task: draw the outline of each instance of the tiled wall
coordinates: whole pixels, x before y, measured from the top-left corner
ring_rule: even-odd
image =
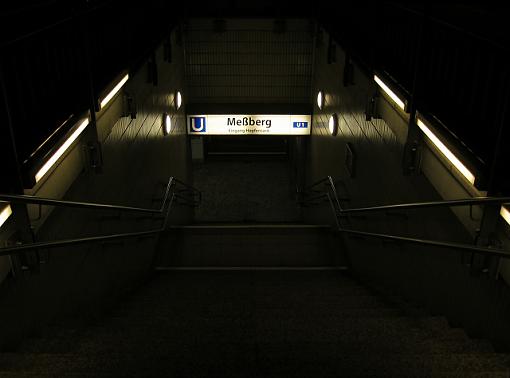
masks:
[[[397,111],[382,95],[378,99],[377,109],[382,118],[366,119],[365,111],[367,101],[376,91],[375,85],[368,76],[355,65],[354,70],[354,85],[344,86],[342,82],[344,56],[341,49],[337,48],[337,63],[330,64],[326,62],[326,46],[317,46],[316,60],[313,126],[309,149],[309,182],[313,182],[327,175],[342,181],[338,184],[340,193],[351,200],[344,206],[353,207],[432,200],[437,200],[441,198],[425,175],[403,176],[402,161],[404,144],[407,136],[407,122],[406,115]],[[441,220],[449,222],[451,214],[448,210],[435,212],[425,218],[409,212],[407,217],[414,217],[412,222],[397,216],[395,222],[388,222],[378,216],[363,222],[364,226],[376,228],[379,232],[393,230],[403,234],[447,240],[451,238],[469,242],[469,236],[459,224],[454,225],[447,231],[437,225]],[[348,171],[345,163],[347,142],[355,154],[354,178]],[[337,136],[331,136],[328,127],[329,118],[335,112],[338,116],[339,124]],[[318,90],[322,90],[325,96],[323,110],[318,109],[315,99]]]
[[[314,103],[318,90],[325,92],[325,104],[322,111],[314,104],[313,133],[310,139],[308,177],[310,183],[328,175],[339,181],[337,186],[341,195],[349,198],[350,202],[343,202],[343,206],[352,208],[362,206],[469,197],[483,194],[465,185],[451,166],[426,140],[422,144],[421,172],[417,175],[405,176],[402,168],[403,148],[407,135],[408,116],[399,110],[382,94],[377,101],[378,112],[382,119],[365,120],[365,104],[376,89],[371,77],[354,65],[354,85],[343,86],[343,51],[337,47],[337,63],[328,64],[326,60],[326,46],[318,46],[316,52],[314,90],[312,96]],[[469,271],[470,254],[451,249],[426,247],[414,244],[386,242],[376,239],[346,237],[346,243],[355,270],[362,279],[369,281],[374,285],[423,304],[434,313],[446,314],[452,324],[465,327],[471,335],[488,338],[502,345],[510,346],[508,319],[510,313],[510,293],[505,282],[484,274],[473,276]],[[462,242],[472,244],[475,231],[480,223],[479,209],[475,208],[471,217],[467,206],[454,211],[436,209],[392,212],[352,219],[346,226],[354,229],[437,240]],[[345,165],[346,142],[351,144],[356,156],[355,176],[351,177]],[[329,206],[308,211],[308,219],[313,220],[331,218]],[[338,113],[339,129],[337,136],[331,136],[328,130],[328,120],[331,113]],[[508,270],[504,264],[499,273],[508,275]]]
[[[155,51],[158,64],[158,86],[147,82],[146,64],[133,75],[116,98],[98,114],[98,132],[102,146],[104,164],[100,174],[87,167],[81,142],[76,143],[44,182],[40,183],[34,194],[71,200],[104,203],[159,209],[166,183],[171,175],[187,182],[192,177],[188,166],[189,156],[184,113],[187,96],[183,92],[184,104],[178,111],[174,105],[174,96],[177,90],[182,90],[183,69],[182,52],[175,43],[173,34],[174,50],[172,63],[163,61],[162,46]],[[20,277],[21,281],[7,283],[7,290],[13,291],[2,297],[0,328],[2,345],[65,313],[86,314],[109,305],[114,297],[128,290],[146,275],[151,264],[156,237],[107,243],[98,243],[39,251],[45,261],[39,274]],[[143,214],[125,214],[56,208],[51,212],[44,208],[42,220],[34,221],[38,240],[56,240],[158,228],[161,224],[161,219]],[[124,93],[134,97],[137,107],[136,118],[122,116]],[[177,207],[171,218],[172,222],[188,222],[192,215],[191,210]],[[163,135],[162,124],[164,111],[171,116],[173,127],[170,135]],[[35,206],[31,211],[32,218],[38,214]],[[71,184],[58,185],[70,180]]]

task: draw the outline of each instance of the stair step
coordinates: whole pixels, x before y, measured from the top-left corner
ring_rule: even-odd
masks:
[[[496,372],[492,371],[486,372],[467,372],[463,371],[458,373],[438,372],[434,373],[434,378],[508,378],[508,373],[504,372]],[[60,378],[54,374],[50,373],[45,374],[40,372],[12,372],[2,373],[0,370],[0,378]],[[92,376],[90,372],[81,373],[75,372],[66,374],[66,377],[73,378],[90,378],[91,376],[101,378],[117,378],[119,377],[118,373],[96,372],[96,370]],[[151,376],[148,373],[144,375],[143,372],[123,372],[121,377],[128,378],[138,378],[142,376]],[[225,372],[220,377],[233,377],[245,376],[249,377],[254,375],[248,372],[245,374],[240,374],[236,372],[229,374]],[[392,377],[399,378],[408,378],[407,373],[401,373],[396,372],[390,376]],[[431,377],[430,373],[418,373],[411,375],[414,377]],[[165,376],[165,372],[156,372],[153,376]],[[298,373],[295,375],[288,375],[288,377],[304,377]],[[320,375],[316,374],[315,377],[319,377],[324,376],[331,377],[331,375]],[[186,377],[189,375],[185,375],[174,375],[174,377]],[[381,374],[376,376],[389,376],[387,375]],[[207,376],[204,372],[204,377]]]
[[[251,340],[261,343],[304,342],[316,343],[335,342],[341,347],[348,348],[361,343],[369,344],[369,348],[380,350],[436,352],[455,352],[480,351],[477,344],[471,343],[464,333],[446,329],[443,334],[429,334],[429,330],[410,327],[405,318],[359,318],[357,322],[352,318],[347,322],[334,316],[317,318],[279,318],[270,312],[271,316],[249,319],[233,316],[205,316],[188,314],[172,316],[167,314],[137,319],[113,318],[109,324],[87,328],[81,336],[85,342],[92,347],[101,350],[103,344],[118,345],[129,334],[132,342],[140,343],[145,339],[155,340],[161,339],[170,344],[209,343],[218,342],[247,343]]]
[[[508,357],[504,355],[488,354],[484,355],[474,354],[399,354],[395,353],[389,354],[382,353],[350,354],[339,355],[334,349],[327,346],[321,348],[316,345],[311,346],[286,345],[287,350],[281,345],[272,347],[268,345],[260,348],[260,356],[258,360],[261,371],[269,373],[265,376],[295,376],[302,377],[335,374],[339,376],[384,376],[388,377],[397,376],[435,376],[442,373],[458,374],[459,377],[468,372],[494,373],[508,374]]]
[[[434,373],[434,378],[508,378],[508,372],[495,372],[491,371],[487,372],[464,372],[452,373],[442,372]],[[0,370],[0,378],[60,378],[53,373],[29,372],[12,372],[2,373]],[[117,378],[119,377],[118,373],[94,372],[93,376],[100,378]],[[75,372],[66,374],[66,377],[73,378],[91,378],[91,373],[79,373]],[[133,373],[127,372],[123,372],[122,377],[127,378],[138,378],[145,375],[139,372]],[[230,374],[225,373],[220,376],[224,377],[254,376],[252,374],[240,375],[238,372]],[[401,374],[397,372],[390,377],[401,378],[408,378],[407,372]],[[430,377],[431,375],[427,373],[417,373],[412,375],[415,377]],[[298,373],[295,375],[288,375],[288,377],[299,377]],[[185,377],[188,375],[173,375],[176,377]],[[159,375],[160,377],[166,373],[160,372]],[[316,374],[315,377],[321,377],[321,375]],[[375,376],[385,376],[384,374]],[[331,375],[326,376],[331,377]]]
[[[388,308],[356,308],[348,309],[342,309],[330,315],[340,319],[347,320],[353,318],[382,318],[403,316],[400,310]],[[111,317],[112,321],[127,322],[131,319],[146,319],[149,312],[142,309],[134,310],[119,310]],[[306,311],[306,317],[311,318],[321,317],[322,311],[313,308]],[[175,311],[177,317],[178,316],[187,317],[196,313],[193,309],[178,311],[180,312]],[[275,316],[279,318],[278,311],[287,313],[286,309],[271,310]],[[163,312],[161,316],[168,316],[168,312]],[[239,313],[231,312],[232,316]],[[263,311],[265,310],[259,310],[256,312]]]
[[[346,266],[346,261],[342,252],[337,246],[338,235],[331,231],[330,225],[284,224],[236,224],[234,225],[200,225],[182,226],[170,228],[161,238],[158,249],[157,266],[170,267],[211,266],[216,267],[271,266]]]
[[[325,343],[321,344],[261,344],[255,351],[250,345],[187,345],[181,348],[159,351],[152,348],[133,350],[131,354],[119,353],[78,355],[32,354],[5,354],[0,357],[0,365],[4,374],[11,370],[26,371],[57,376],[70,376],[74,374],[87,373],[97,377],[101,372],[114,371],[120,376],[137,373],[144,376],[164,372],[167,376],[176,375],[185,371],[191,376],[207,374],[211,376],[233,376],[241,373],[256,372],[263,376],[315,376],[400,376],[434,376],[441,373],[461,374],[465,372],[496,373],[508,373],[508,356],[501,354],[474,354],[468,353],[448,354],[384,353],[359,352],[361,353],[341,353],[335,344]]]
[[[342,273],[335,271],[181,271],[159,274],[115,309],[105,318],[87,325],[70,322],[43,329],[39,337],[28,340],[16,353],[0,353],[0,377],[59,377],[172,376],[181,377],[198,376],[237,377],[241,376],[284,377],[380,376],[385,377],[491,377],[508,376],[509,355],[495,353],[490,344],[483,340],[471,340],[462,329],[452,328],[444,317],[426,315],[410,303],[402,303],[403,308],[394,307],[397,301],[376,296]]]
[[[200,224],[178,226],[172,226],[168,228],[167,233],[182,231],[201,231],[214,233],[217,230],[227,231],[244,230],[254,230],[252,231],[263,230],[275,231],[282,230],[322,230],[331,231],[331,225],[325,224],[313,224],[291,223],[253,223],[249,224],[237,223],[202,223]]]

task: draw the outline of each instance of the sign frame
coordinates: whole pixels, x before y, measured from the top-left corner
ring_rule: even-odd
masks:
[[[254,135],[268,136],[275,135],[290,135],[303,136],[311,134],[311,124],[312,118],[310,114],[188,114],[186,118],[187,120],[187,131],[188,135],[202,136],[207,135],[228,135],[232,136],[239,135],[243,136]]]

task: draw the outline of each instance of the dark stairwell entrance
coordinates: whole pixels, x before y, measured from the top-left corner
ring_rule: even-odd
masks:
[[[170,88],[157,87],[156,80],[145,84],[145,71],[134,81],[129,91],[149,93],[155,88],[162,92],[148,96],[135,119],[125,115],[113,128],[105,158],[103,185],[93,174],[77,182],[77,193],[115,201],[124,191],[147,207],[161,206],[161,211],[138,208],[136,217],[105,214],[84,221],[102,231],[123,232],[164,222],[163,227],[122,238],[85,244],[84,251],[67,245],[51,255],[61,264],[50,264],[45,273],[65,272],[63,281],[53,278],[52,285],[27,288],[33,296],[52,297],[53,307],[63,307],[65,315],[48,313],[22,342],[9,344],[0,355],[0,377],[366,377],[508,377],[508,355],[497,353],[489,342],[469,337],[461,328],[453,328],[445,317],[378,289],[378,282],[366,282],[356,274],[362,270],[378,272],[382,278],[391,269],[405,273],[387,280],[400,284],[402,277],[413,280],[421,262],[398,243],[345,243],[338,226],[346,217],[334,208],[334,214],[319,211],[305,223],[296,188],[302,189],[303,159],[290,138],[280,138],[280,143],[267,143],[262,139],[212,139],[205,144],[205,159],[188,170],[185,115],[176,113],[169,145],[160,134],[161,111],[168,112],[168,95],[175,87],[170,78],[183,78],[181,69],[159,76]],[[187,25],[174,46],[186,44],[185,71],[189,97],[200,102],[229,104],[236,101],[309,102],[314,54],[312,41],[315,37],[308,21],[237,20],[230,20],[227,29],[221,20],[194,20]],[[357,107],[354,111],[342,99],[343,121],[336,141],[359,141],[362,134],[387,144],[370,146],[370,153],[385,152],[381,166],[390,166],[387,150],[400,148],[393,133],[379,120],[369,125]],[[345,158],[327,130],[327,112],[316,117],[314,153],[320,157],[311,177],[320,177],[323,170],[338,170]],[[183,210],[184,216],[167,211],[167,198],[175,199],[175,211],[190,189],[187,185],[173,187],[169,197],[162,197],[162,177],[170,172],[202,190],[202,199],[193,216]],[[71,219],[66,212],[52,218],[60,233]],[[361,165],[368,162],[361,144],[356,146]],[[323,205],[335,199],[322,194],[314,201]],[[352,225],[372,225],[364,218],[352,218]],[[357,269],[351,269],[349,253],[356,254]],[[53,292],[66,291],[66,297],[44,293],[49,286]],[[426,291],[424,281],[416,280],[417,291]],[[247,85],[235,85],[240,77],[250,79]],[[357,182],[359,192],[375,191]],[[385,218],[379,222],[390,229],[395,225]],[[136,186],[123,184],[138,180],[140,171],[144,177]],[[317,39],[319,48],[332,46]],[[78,259],[77,270],[67,268]],[[129,155],[138,165],[124,161]],[[148,64],[153,70],[156,56]],[[359,178],[369,171],[358,170]],[[336,175],[349,180],[349,174]],[[441,270],[430,277],[441,277]],[[60,289],[67,282],[71,288]],[[398,214],[407,223],[406,215]]]
[[[193,165],[193,178],[195,186],[202,188],[204,194],[200,208],[196,209],[195,216],[195,222],[246,222],[250,223],[265,222],[296,222],[301,220],[301,213],[296,201],[296,179],[293,175],[293,166],[297,163],[292,160],[292,150],[296,141],[289,138],[281,137],[255,137],[209,137],[205,144],[205,161]]]
[[[149,280],[100,317],[84,324],[71,319],[48,326],[13,350],[0,354],[0,377],[120,377],[367,377],[508,377],[508,355],[495,353],[489,342],[471,339],[460,329],[451,328],[445,318],[431,315],[421,307],[377,292],[353,278],[345,258],[346,251],[329,225],[314,225],[299,223],[268,223],[225,220],[219,214],[215,224],[201,222],[182,226],[170,226],[159,238],[154,271]]]
[[[329,225],[304,224],[302,210],[297,200],[298,178],[293,174],[301,159],[297,156],[296,139],[282,137],[276,138],[234,138],[209,139],[204,161],[194,163],[193,170],[194,185],[203,189],[200,205],[195,209],[194,224],[174,227],[164,234],[164,241],[160,245],[158,265],[164,267],[212,268],[217,267],[242,268],[273,267],[315,267],[344,268],[346,264],[344,253],[337,250],[336,245],[340,241]]]

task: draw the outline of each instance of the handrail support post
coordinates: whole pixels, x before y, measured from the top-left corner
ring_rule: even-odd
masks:
[[[491,203],[484,206],[482,218],[480,224],[479,232],[476,239],[476,245],[483,247],[497,247],[495,231],[499,222],[500,205]],[[497,278],[499,274],[499,258],[497,257],[487,255],[483,256],[475,253],[472,259],[472,263],[470,267],[471,274],[475,275],[484,274],[488,274],[490,277]]]

